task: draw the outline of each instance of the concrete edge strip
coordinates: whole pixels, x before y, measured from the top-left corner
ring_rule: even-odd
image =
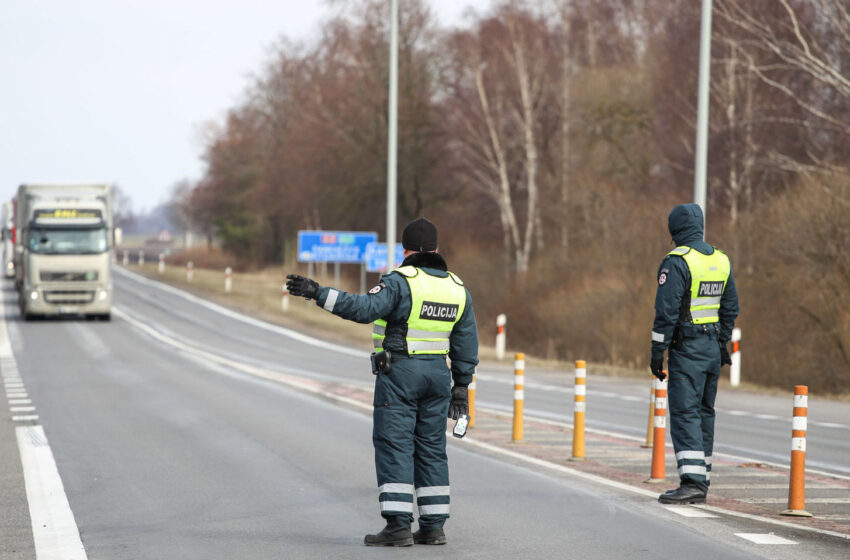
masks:
[[[87,555],[81,540],[79,529],[72,511],[52,452],[42,426],[38,425],[16,426],[15,431],[20,455],[32,530],[35,552],[37,560],[87,560]],[[17,365],[7,332],[5,303],[0,299],[0,359],[17,371]],[[39,416],[12,416],[13,421],[37,421]]]
[[[364,410],[372,411],[374,406],[347,397],[324,392],[319,388],[262,368],[245,364],[204,351],[166,337],[151,327],[129,316],[119,308],[113,307],[113,313],[155,339],[175,348],[222,365],[226,365],[245,373],[276,382]],[[528,456],[471,438],[467,436],[458,442],[533,465],[646,497],[657,498],[658,493],[533,457]],[[812,527],[795,525],[790,523],[712,506],[694,506],[695,507],[720,514],[748,519],[791,529],[817,533],[850,540],[850,535]],[[450,442],[457,438],[449,438]]]
[[[287,328],[269,323],[240,313],[159,281],[152,280],[120,267],[114,267],[113,270],[137,282],[172,294],[232,319],[281,335],[291,338],[299,342],[344,354],[352,356],[365,358],[369,356],[368,352],[354,349],[309,336]]]

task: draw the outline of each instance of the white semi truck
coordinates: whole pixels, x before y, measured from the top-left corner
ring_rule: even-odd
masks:
[[[2,266],[3,276],[7,278],[14,278],[14,225],[13,202],[5,202],[2,207],[2,262],[0,266]]]
[[[110,249],[113,245],[112,187],[106,184],[85,183],[81,184],[24,184],[19,187],[16,197],[15,212],[16,243],[14,269],[21,313],[25,320],[34,316],[81,315],[110,320],[113,293]]]

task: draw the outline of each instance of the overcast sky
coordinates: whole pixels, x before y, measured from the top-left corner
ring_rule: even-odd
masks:
[[[298,40],[314,39],[329,8],[320,0],[25,0],[4,2],[0,26],[0,199],[9,201],[21,182],[98,180],[117,183],[131,196],[135,210],[148,209],[165,200],[172,185],[181,178],[198,179],[202,171],[200,130],[205,122],[222,120],[226,110],[238,101],[251,75],[261,71],[271,45],[282,35]],[[467,8],[487,9],[491,0],[428,0],[444,25],[458,24]]]

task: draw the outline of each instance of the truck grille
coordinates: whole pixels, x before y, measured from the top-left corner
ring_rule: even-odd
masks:
[[[54,304],[85,304],[93,302],[95,297],[95,291],[54,290],[50,291],[43,291],[44,299],[47,303]]]
[[[86,281],[98,281],[98,271],[70,272],[40,271],[39,275],[41,282],[63,282]]]

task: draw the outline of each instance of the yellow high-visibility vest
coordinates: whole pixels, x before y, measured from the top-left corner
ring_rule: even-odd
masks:
[[[687,246],[680,246],[671,251],[668,255],[675,255],[683,257],[687,264],[691,275],[690,298],[690,314],[692,318],[693,324],[704,324],[717,323],[719,319],[718,311],[720,307],[721,298],[731,271],[731,266],[728,256],[717,248],[712,255],[706,255]]]
[[[407,321],[406,345],[409,355],[426,354],[448,354],[450,346],[450,336],[453,328],[464,312],[466,301],[466,292],[459,277],[450,271],[446,277],[432,276],[412,266],[407,266],[395,269],[407,280],[411,295],[411,309]],[[383,347],[387,322],[380,318],[374,324],[372,336],[374,348],[379,349]]]

